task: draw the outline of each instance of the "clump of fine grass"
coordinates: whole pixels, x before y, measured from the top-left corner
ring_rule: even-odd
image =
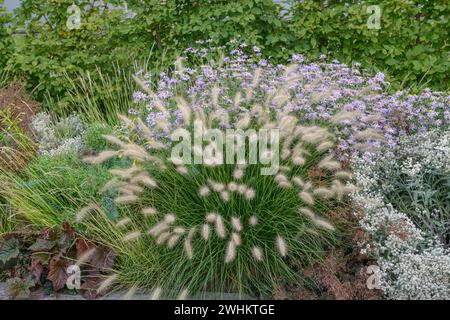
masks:
[[[174,99],[182,118],[182,125],[190,135],[196,130],[195,122],[200,122],[205,128],[276,129],[280,131],[280,163],[274,175],[261,175],[262,163],[223,164],[210,154],[201,152],[204,162],[200,164],[190,160],[182,164],[172,157],[167,143],[160,137],[168,137],[173,131],[168,119],[159,121],[157,128],[150,130],[139,118],[135,121],[124,118],[131,132],[140,132],[145,147],[128,139],[124,141],[112,136],[104,136],[107,141],[116,145],[116,149],[85,158],[86,162],[97,164],[118,156],[133,159],[133,165],[126,169],[110,170],[113,177],[102,190],[117,189],[116,203],[126,209],[116,226],[99,224],[99,217],[90,206],[79,213],[78,220],[83,223],[109,246],[114,241],[120,252],[116,270],[118,275],[115,279],[123,286],[131,287],[131,293],[138,287],[156,291],[159,295],[162,289],[173,295],[185,292],[200,295],[210,292],[231,292],[269,297],[280,280],[302,281],[302,277],[293,266],[307,266],[322,259],[326,251],[339,243],[339,228],[325,216],[326,212],[338,206],[343,197],[355,188],[347,181],[351,175],[342,169],[332,150],[336,139],[326,128],[300,125],[295,117],[281,113],[271,112],[268,107],[253,103],[251,87],[244,96],[238,92],[234,101],[236,111],[232,116],[222,113],[205,114],[193,101],[191,105],[181,96]],[[295,66],[286,70],[286,83],[268,99],[268,104],[275,104],[278,111],[287,100],[285,93],[294,75]],[[138,83],[145,88],[159,112],[167,112],[153,92],[137,79]],[[307,174],[314,167],[324,172],[319,178],[312,178]],[[219,89],[211,92],[213,104],[219,104]],[[218,148],[217,141],[212,139],[207,146]],[[258,70],[253,78],[253,87],[258,84]],[[277,155],[270,151],[263,156],[272,159]],[[245,147],[245,156],[252,152]],[[194,148],[194,154],[200,152]]]
[[[1,198],[0,201],[0,238],[3,234],[11,232],[14,230],[17,223],[10,206],[4,203],[3,204]]]
[[[0,194],[11,207],[18,216],[32,223],[37,227],[53,227],[61,225],[64,221],[75,222],[75,213],[92,200],[99,200],[103,204],[108,204],[109,195],[99,196],[98,192],[102,185],[111,177],[108,171],[108,164],[101,166],[88,166],[83,163],[76,154],[62,154],[55,156],[42,155],[32,161],[19,173],[4,170],[0,170],[0,178],[2,182]],[[112,206],[111,210],[116,209]]]
[[[33,141],[20,125],[18,118],[13,115],[8,109],[0,110],[0,169],[5,170],[16,171],[25,166],[28,161],[32,158],[35,153],[35,147]]]
[[[51,106],[53,113],[63,117],[67,117],[75,112],[82,117],[83,121],[87,123],[106,123],[110,125],[115,125],[120,122],[116,114],[123,113],[127,113],[129,109],[137,108],[132,97],[137,87],[132,77],[132,72],[121,68],[114,65],[114,73],[110,75],[103,73],[100,69],[96,69],[93,73],[87,72],[83,72],[74,78],[66,74],[65,77],[70,86],[66,96],[63,99],[57,100],[47,95],[45,106]]]

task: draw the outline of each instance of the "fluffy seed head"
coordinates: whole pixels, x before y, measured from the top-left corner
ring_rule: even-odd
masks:
[[[295,175],[292,179],[292,180],[297,186],[302,187],[304,186],[304,182],[303,181],[300,177],[296,176]]]
[[[332,190],[325,188],[318,188],[313,191],[313,194],[317,195],[325,199],[329,199],[333,197],[334,196],[334,192]]]
[[[128,204],[136,202],[139,199],[138,196],[134,195],[127,195],[123,196],[119,196],[114,199],[114,201],[118,204]]]
[[[244,174],[244,171],[241,169],[236,169],[233,174],[233,177],[238,180],[242,178]]]
[[[222,239],[224,239],[226,235],[226,232],[222,217],[221,215],[217,215],[215,222],[216,232],[217,236]]]
[[[287,254],[287,245],[284,239],[279,235],[278,235],[276,239],[276,245],[280,255],[283,257],[285,257]]]
[[[168,224],[164,221],[158,223],[148,231],[148,234],[153,235],[151,236],[157,237],[160,233],[165,231],[165,230],[169,229],[169,228]]]
[[[167,246],[170,248],[172,248],[177,244],[180,239],[182,235],[183,234],[175,234],[171,236],[167,242]]]
[[[316,225],[322,228],[326,229],[330,231],[334,231],[335,229],[335,227],[330,223],[324,219],[322,218],[318,218],[316,217],[313,221]]]
[[[205,197],[206,196],[210,193],[210,189],[206,186],[202,186],[199,190],[199,194],[201,197]]]
[[[151,207],[147,207],[142,210],[142,214],[147,217],[150,216],[156,215],[157,211],[155,208]]]
[[[133,287],[130,288],[123,297],[123,300],[132,300],[134,297],[136,293],[137,289],[134,285]]]
[[[308,208],[304,207],[299,209],[299,212],[305,215],[312,220],[315,218],[315,215],[313,211]]]
[[[253,227],[257,225],[258,221],[257,217],[254,215],[252,215],[249,219],[249,225]]]
[[[104,162],[120,154],[119,153],[118,151],[114,151],[108,150],[109,151],[104,151],[99,153],[97,156],[89,157],[85,157],[84,156],[83,161],[90,164],[99,164]]]
[[[209,239],[210,233],[210,225],[206,223],[204,225],[203,223],[201,230],[201,234],[202,238],[206,241]]]
[[[237,189],[238,193],[242,194],[246,194],[245,193],[247,189],[247,186],[243,184],[239,184]]]
[[[162,233],[157,237],[156,241],[157,245],[161,245],[162,244],[168,239],[171,234],[171,233],[167,231]]]
[[[220,194],[221,199],[225,202],[228,202],[230,200],[230,196],[228,191],[222,191]]]
[[[229,183],[228,183],[227,187],[230,192],[234,192],[237,191],[238,187],[238,186],[235,182],[231,182]]]
[[[124,242],[126,242],[134,240],[140,237],[141,236],[141,232],[139,231],[133,231],[135,232],[131,232],[125,235],[122,240]]]
[[[130,223],[131,223],[131,219],[129,218],[124,218],[120,220],[116,223],[116,227],[118,228],[123,227]]]
[[[193,252],[192,243],[192,239],[195,233],[196,229],[195,227],[192,227],[189,231],[188,235],[185,240],[184,243],[184,249],[188,258],[191,259],[193,258]]]
[[[183,175],[187,175],[188,173],[188,171],[186,167],[182,166],[178,166],[176,170],[177,170],[177,172]]]
[[[239,233],[233,232],[232,235],[232,240],[235,244],[236,246],[240,246],[241,244],[241,237]]]
[[[171,224],[171,223],[175,222],[176,218],[177,217],[173,214],[167,214],[164,219],[167,224]]]
[[[234,230],[238,232],[242,231],[242,225],[239,217],[233,217],[235,216],[231,217],[231,223]]]
[[[83,208],[77,213],[76,218],[76,222],[80,222],[89,214],[95,211],[99,211],[101,210],[99,206],[95,203],[92,203],[87,206]]]
[[[212,223],[216,221],[218,214],[216,213],[209,213],[208,215],[207,213],[206,219],[207,221]]]
[[[256,194],[256,193],[253,189],[249,188],[246,190],[244,195],[247,200],[253,200],[255,198]]]
[[[188,296],[189,292],[188,289],[183,289],[180,293],[177,299],[178,300],[186,300]]]
[[[150,297],[150,300],[156,300],[160,299],[161,293],[162,293],[162,289],[159,287],[157,288],[155,288],[152,293]]]
[[[313,205],[314,203],[314,199],[309,192],[303,191],[302,190],[299,194],[299,197],[306,203],[310,205]]]
[[[107,277],[100,285],[97,289],[97,293],[104,293],[104,291],[108,288],[115,282],[118,277],[117,273]]]
[[[263,257],[263,253],[261,249],[261,248],[254,246],[251,251],[252,251],[252,254],[255,259],[255,260],[260,261],[262,261]]]
[[[225,263],[229,263],[233,261],[235,259],[236,255],[236,244],[233,242],[235,241],[229,241],[227,246],[225,258]]]

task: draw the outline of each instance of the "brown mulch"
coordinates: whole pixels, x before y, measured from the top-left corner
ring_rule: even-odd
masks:
[[[0,111],[8,111],[12,113],[13,118],[17,119],[20,127],[26,132],[30,132],[30,126],[34,115],[38,113],[40,109],[39,103],[31,99],[25,91],[24,87],[19,84],[12,84],[6,88],[0,88]],[[1,120],[0,123],[1,126]]]
[[[5,129],[6,123],[6,118],[15,122],[20,130],[26,135],[31,136],[31,123],[34,116],[39,112],[40,108],[39,103],[31,99],[22,85],[15,83],[17,84],[12,84],[5,88],[0,88],[0,134]],[[13,138],[5,147],[0,144],[0,168],[15,171],[17,171],[24,167],[34,154],[34,147],[30,144],[26,149],[22,146],[19,146]]]
[[[366,243],[370,240],[369,235],[358,226],[358,217],[352,213],[356,208],[346,206],[326,212],[325,216],[342,225],[342,229],[345,230],[345,237],[349,243],[347,249],[336,250],[331,252],[327,255],[322,263],[318,263],[302,270],[302,272],[306,279],[313,281],[320,289],[316,290],[308,289],[300,285],[287,285],[279,287],[273,298],[277,299],[308,300],[324,299],[327,300],[378,300],[383,299],[383,294],[381,290],[373,289],[368,289],[367,282],[370,276],[367,272],[367,268],[371,265],[376,265],[375,261],[360,253],[361,244]]]

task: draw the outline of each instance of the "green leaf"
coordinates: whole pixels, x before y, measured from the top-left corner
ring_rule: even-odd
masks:
[[[0,249],[0,261],[4,263],[4,264],[11,260],[12,259],[17,258],[20,252],[19,249],[19,240],[14,238],[7,240]]]
[[[35,243],[31,246],[28,249],[34,252],[45,252],[49,251],[54,248],[55,244],[56,246],[56,241],[51,241],[43,239],[37,239]]]

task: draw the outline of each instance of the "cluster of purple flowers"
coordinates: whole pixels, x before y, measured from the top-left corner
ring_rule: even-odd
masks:
[[[289,62],[297,65],[296,73],[299,78],[290,82],[289,98],[280,111],[275,103],[269,106],[275,114],[279,112],[295,114],[302,123],[328,123],[330,118],[339,111],[344,110],[358,112],[358,119],[338,128],[338,149],[343,160],[356,154],[354,132],[369,127],[381,130],[384,136],[384,142],[389,146],[394,146],[398,136],[427,131],[434,128],[448,128],[450,123],[450,94],[425,90],[419,94],[412,94],[406,91],[401,91],[391,94],[385,90],[388,86],[383,73],[379,73],[372,77],[364,76],[358,68],[360,64],[349,66],[334,60],[328,64],[325,60],[326,56],[320,57],[319,62],[308,62],[301,54],[293,54]],[[132,96],[136,102],[146,101],[147,105],[145,117],[150,128],[154,128],[160,117],[169,117],[173,128],[183,125],[182,117],[177,111],[173,97],[182,94],[187,98],[193,111],[199,108],[206,112],[217,111],[218,107],[213,105],[211,92],[214,86],[220,89],[220,109],[232,114],[237,110],[233,103],[236,92],[245,92],[252,84],[255,70],[259,68],[261,72],[260,81],[254,89],[254,103],[266,103],[267,97],[286,81],[284,74],[287,65],[273,65],[268,60],[260,58],[260,48],[247,48],[241,44],[236,46],[228,55],[202,65],[161,73],[155,92],[167,109],[172,111],[171,115],[163,115],[153,107],[153,103],[145,93],[137,92]],[[183,59],[186,63],[200,60],[223,51],[223,47],[197,49],[191,47],[185,50]],[[371,141],[373,147],[379,147],[380,141]],[[378,115],[377,120],[373,121],[373,114]],[[246,107],[242,105],[237,108]]]

